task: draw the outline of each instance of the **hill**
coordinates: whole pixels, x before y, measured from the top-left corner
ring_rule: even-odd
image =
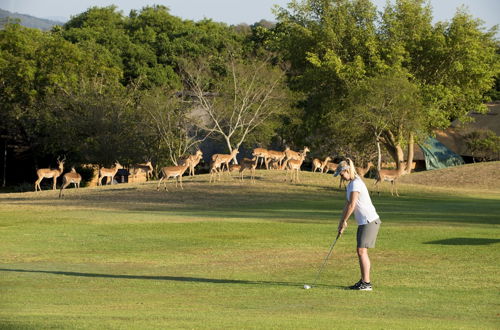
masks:
[[[412,173],[411,175],[408,175],[401,178],[401,183],[415,184],[438,187],[455,188],[464,187],[462,188],[491,189],[500,189],[500,161],[494,162],[487,162],[471,164],[429,171]]]
[[[28,15],[16,13],[12,13],[6,10],[0,9],[0,28],[2,28],[4,24],[8,22],[9,19],[14,20],[20,20],[20,25],[31,28],[36,28],[42,30],[50,30],[53,26],[58,25],[62,25],[65,23],[61,22],[39,18]]]

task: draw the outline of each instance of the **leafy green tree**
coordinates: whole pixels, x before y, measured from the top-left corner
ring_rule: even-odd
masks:
[[[9,135],[18,144],[28,146],[35,157],[49,153],[56,154],[65,150],[58,148],[61,144],[54,128],[59,119],[59,115],[55,109],[47,105],[48,100],[57,95],[71,95],[84,87],[83,82],[93,80],[98,81],[102,91],[104,86],[115,86],[121,76],[121,71],[110,63],[106,52],[87,43],[84,49],[63,39],[58,32],[50,33],[24,28],[17,25],[8,25],[5,30],[0,31],[0,67],[1,111],[2,121],[0,125],[3,133]]]
[[[471,132],[465,136],[465,140],[467,147],[471,152],[474,162],[477,158],[481,161],[485,161],[498,160],[500,157],[500,137],[490,130],[476,130]]]
[[[283,57],[291,63],[289,84],[293,89],[305,92],[308,100],[302,104],[304,110],[305,135],[316,139],[315,144],[331,145],[337,137],[346,135],[346,126],[338,123],[338,119],[348,110],[350,94],[371,77],[392,76],[405,76],[411,85],[416,86],[426,120],[418,125],[420,131],[413,131],[412,126],[406,125],[408,130],[398,137],[403,139],[398,143],[412,148],[415,134],[447,127],[454,118],[463,119],[469,111],[484,109],[485,93],[491,88],[498,73],[499,63],[494,36],[496,29],[484,31],[479,20],[475,20],[463,10],[458,10],[451,22],[441,22],[432,26],[432,13],[428,3],[420,0],[396,0],[393,4],[389,2],[379,18],[373,5],[369,0],[305,0],[291,2],[287,9],[278,9],[278,23],[275,29],[267,35],[264,41],[280,50]],[[394,143],[386,144],[390,154],[398,158]],[[413,104],[409,103],[405,108],[409,110]]]

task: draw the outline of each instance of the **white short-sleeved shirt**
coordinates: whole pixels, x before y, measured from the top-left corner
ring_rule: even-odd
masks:
[[[367,188],[365,184],[361,178],[357,176],[357,177],[348,184],[347,189],[347,200],[349,201],[351,196],[351,192],[359,192],[359,196],[354,210],[354,215],[358,225],[364,225],[378,219],[379,217],[372,202]]]

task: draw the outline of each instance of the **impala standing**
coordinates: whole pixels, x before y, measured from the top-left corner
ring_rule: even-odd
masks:
[[[56,184],[57,178],[61,175],[64,170],[64,166],[65,158],[63,160],[59,160],[59,156],[57,160],[58,164],[58,169],[45,168],[39,169],[37,170],[37,174],[38,178],[35,183],[35,191],[40,190],[41,192],[40,182],[45,178],[53,178],[53,190],[56,190]]]
[[[251,182],[255,182],[255,172],[257,165],[257,161],[258,163],[257,156],[252,159],[244,158],[242,162],[241,163],[239,171],[241,180],[243,181],[243,172],[247,169],[251,170],[250,171],[250,178]]]
[[[312,168],[313,172],[315,172],[319,169],[322,174],[327,164],[331,159],[330,157],[326,157],[324,161],[319,160],[321,159],[314,158],[312,164]]]
[[[114,167],[110,168],[100,168],[99,171],[98,185],[102,185],[102,181],[106,176],[107,180],[107,184],[113,184],[113,179],[119,169],[122,169],[123,167],[117,160]]]
[[[307,152],[310,152],[310,149],[306,146],[305,145],[304,149],[298,152],[292,150],[288,147],[286,147],[285,151],[286,159],[291,160],[300,160],[302,156],[301,155],[307,156]]]
[[[239,152],[238,149],[233,149],[235,150],[232,150],[231,154],[213,154],[211,158],[213,163],[217,157],[222,167],[222,165],[226,165],[226,169],[227,169],[229,173],[229,164],[232,159],[234,159]]]
[[[151,180],[153,175],[153,167],[151,161],[149,161],[145,163],[140,163],[134,166],[134,168],[138,169],[141,171],[145,172],[146,176],[146,180]]]
[[[376,185],[378,194],[379,196],[380,192],[378,184],[382,182],[382,181],[386,181],[391,182],[391,194],[393,197],[393,191],[395,187],[396,192],[396,196],[400,197],[399,196],[396,184],[398,178],[405,174],[406,174],[405,167],[403,163],[404,162],[401,162],[399,168],[395,170],[383,169],[381,169],[377,170],[377,176],[374,184]]]
[[[162,180],[165,180],[164,184],[165,186],[165,190],[168,191],[167,186],[167,182],[170,177],[175,178],[176,180],[176,186],[177,188],[177,183],[180,182],[181,189],[183,189],[182,182],[182,177],[185,172],[189,166],[189,165],[185,163],[184,165],[165,167],[161,168],[162,177],[159,181],[157,188],[157,192],[159,190]]]
[[[291,159],[287,160],[287,169],[291,171],[291,182],[294,182],[299,183],[299,172],[302,164],[305,158],[305,154],[300,153],[300,158],[299,160]],[[288,173],[287,176],[288,178]]]
[[[254,148],[253,151],[252,155],[257,158],[257,164],[260,157],[261,161],[261,165],[262,165],[262,161],[265,165],[267,170],[268,168],[268,164],[269,152],[267,149],[261,148]]]
[[[75,168],[73,167],[72,166],[71,172],[64,174],[63,179],[63,184],[61,187],[60,191],[59,198],[61,198],[63,190],[64,189],[73,182],[75,188],[79,188],[80,187],[80,183],[82,178],[80,174],[76,172]]]
[[[187,157],[184,161],[184,164],[188,164],[189,170],[189,176],[194,176],[195,172],[195,168],[199,163],[201,161],[203,154],[204,153],[200,150],[197,150],[195,154],[196,155],[191,155]]]

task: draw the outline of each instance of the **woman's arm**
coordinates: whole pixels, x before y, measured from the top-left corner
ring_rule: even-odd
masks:
[[[359,197],[359,192],[355,191],[351,192],[351,193],[349,201],[347,201],[344,207],[343,212],[341,218],[339,222],[338,229],[339,234],[342,234],[345,229],[347,226],[347,222],[350,217],[354,211],[357,201]]]

